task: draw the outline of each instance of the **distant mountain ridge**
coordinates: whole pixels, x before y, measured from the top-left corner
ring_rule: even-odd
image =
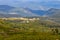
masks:
[[[49,18],[52,18],[50,19],[56,22],[59,22],[60,24],[60,9],[53,9],[53,8],[49,10],[47,16],[48,14]]]
[[[40,10],[39,9],[37,10],[32,9],[26,8],[25,9],[30,11],[31,12],[41,16],[46,15],[44,14],[48,11]]]
[[[60,9],[58,9],[52,8],[46,11],[42,10],[36,10],[28,8],[18,8],[6,5],[0,5],[0,17],[7,17],[5,16],[10,17],[27,17],[38,16],[42,16],[46,15],[50,18],[60,18]]]
[[[23,16],[21,17],[32,16],[39,16],[35,14],[34,14],[29,11],[24,9],[25,8],[18,8],[6,5],[0,5],[0,14],[2,14],[2,16],[6,17],[3,15],[5,15],[9,17],[9,15],[14,15],[13,14],[17,16],[15,17],[19,17]],[[14,17],[16,16],[11,16]],[[7,14],[8,14],[8,15],[7,15]]]
[[[5,12],[15,8],[16,7],[12,7],[7,5],[0,5],[0,11],[1,11]]]

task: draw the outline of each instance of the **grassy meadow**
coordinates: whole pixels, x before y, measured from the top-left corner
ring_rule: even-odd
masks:
[[[26,23],[22,23],[21,20],[4,20],[0,19],[0,40],[60,40],[60,31],[58,34],[54,34],[52,30],[52,28],[55,29],[53,28],[58,28],[59,32],[60,30],[59,25],[48,21],[44,22],[40,21],[41,20],[35,21],[31,21],[28,23],[24,22]]]

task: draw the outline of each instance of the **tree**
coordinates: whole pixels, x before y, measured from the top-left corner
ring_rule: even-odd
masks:
[[[57,35],[58,33],[58,29],[56,27],[55,32]]]

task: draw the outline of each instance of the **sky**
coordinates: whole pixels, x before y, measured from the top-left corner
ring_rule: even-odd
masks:
[[[7,5],[17,7],[26,7],[36,9],[41,9],[44,10],[42,9],[53,8],[60,8],[60,0],[0,0],[0,5]]]

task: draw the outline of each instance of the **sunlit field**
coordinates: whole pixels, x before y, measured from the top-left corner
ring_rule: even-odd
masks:
[[[0,40],[60,40],[60,31],[59,33],[60,30],[59,25],[55,24],[54,26],[53,22],[45,21],[43,22],[39,20],[31,21],[30,20],[27,24],[27,22],[23,22],[22,20],[4,20],[0,19]],[[56,28],[58,29],[58,33],[57,33],[53,31],[52,32],[52,28],[54,30]],[[56,26],[57,26],[58,27],[56,27]]]

